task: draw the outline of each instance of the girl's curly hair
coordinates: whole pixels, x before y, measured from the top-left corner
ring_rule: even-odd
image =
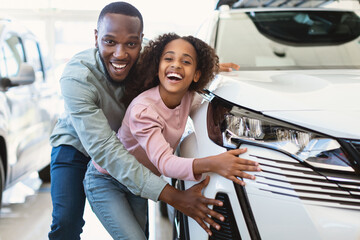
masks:
[[[219,71],[219,60],[213,48],[201,40],[192,36],[187,36],[181,37],[174,33],[169,33],[158,36],[158,38],[149,42],[147,46],[145,46],[139,58],[138,64],[136,66],[134,78],[126,83],[125,88],[125,93],[122,99],[123,102],[127,107],[135,97],[142,92],[158,85],[159,85],[158,70],[161,56],[166,45],[170,42],[177,39],[182,39],[190,43],[196,51],[197,57],[197,70],[200,70],[201,74],[200,78],[198,82],[192,82],[188,89],[192,91],[201,91],[215,76]]]

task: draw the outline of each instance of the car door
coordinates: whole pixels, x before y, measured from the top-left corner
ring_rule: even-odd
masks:
[[[42,56],[40,46],[35,36],[29,33],[25,36],[23,36],[23,40],[26,58],[26,62],[34,68],[36,78],[33,84],[33,88],[32,97],[36,103],[38,118],[36,123],[38,131],[36,153],[37,158],[35,162],[31,163],[32,169],[38,170],[50,164],[50,159],[51,147],[49,142],[49,138],[53,128],[55,125],[59,116],[62,112],[63,106],[61,99],[59,87],[54,80],[54,76],[50,72],[45,70],[43,55]]]
[[[31,165],[36,163],[38,157],[35,150],[40,147],[39,143],[39,139],[43,138],[44,134],[39,119],[40,114],[37,105],[37,97],[35,91],[34,84],[19,85],[7,88],[2,90],[3,97],[7,100],[2,103],[7,104],[4,108],[7,112],[3,115],[7,115],[7,133],[5,137],[9,174],[8,181],[12,182],[22,176],[31,169]],[[22,39],[16,32],[8,31],[3,34],[2,51],[1,71],[2,77],[6,77],[10,79],[17,76],[26,58]]]

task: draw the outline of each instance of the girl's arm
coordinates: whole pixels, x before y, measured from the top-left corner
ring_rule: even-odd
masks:
[[[185,180],[199,180],[202,173],[213,172],[223,176],[239,184],[243,185],[244,183],[236,177],[240,177],[254,179],[252,175],[248,174],[242,171],[260,171],[258,163],[240,158],[236,156],[243,153],[247,150],[241,149],[232,150],[218,155],[202,158],[195,159],[191,158],[182,158],[174,155],[172,149],[162,133],[163,124],[164,125],[154,112],[149,109],[145,109],[141,106],[133,106],[130,111],[129,127],[132,134],[137,141],[145,151],[149,159],[159,171],[162,174],[169,177]]]
[[[153,110],[138,104],[128,109],[129,113],[129,117],[128,126],[125,124],[121,127],[121,131],[126,131],[122,128],[128,127],[130,132],[137,142],[145,152],[148,158],[161,174],[170,177],[185,180],[200,180],[201,175],[193,175],[193,158],[184,158],[174,155],[174,150],[170,145],[168,141],[163,134],[163,130],[165,123],[158,117],[157,113]],[[123,137],[120,131],[120,138]],[[180,139],[181,135],[177,137]]]
[[[218,174],[233,181],[238,184],[245,185],[243,181],[239,180],[238,177],[251,179],[255,179],[254,176],[246,173],[243,171],[261,171],[258,163],[250,160],[246,160],[237,156],[243,153],[248,149],[244,149],[237,149],[228,151],[224,153],[218,155],[195,159],[193,163],[194,164],[193,168],[194,174],[200,174],[208,172],[213,172]]]

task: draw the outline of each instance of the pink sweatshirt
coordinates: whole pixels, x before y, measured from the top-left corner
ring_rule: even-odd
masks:
[[[156,174],[184,180],[200,180],[201,175],[194,176],[193,171],[193,158],[184,158],[178,157],[173,154],[183,134],[193,99],[193,94],[189,92],[184,96],[179,106],[173,109],[169,109],[161,99],[158,86],[144,92],[133,100],[127,110],[120,128],[118,132],[118,137],[128,151],[135,156],[137,160]],[[102,169],[93,161],[96,168],[101,172],[106,173],[106,170]]]

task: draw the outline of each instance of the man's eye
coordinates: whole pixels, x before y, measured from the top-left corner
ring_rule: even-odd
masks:
[[[127,46],[131,47],[135,47],[137,44],[135,42],[131,42],[127,44],[129,45]]]
[[[104,40],[105,43],[110,45],[115,43],[114,42],[113,40],[112,40]]]

